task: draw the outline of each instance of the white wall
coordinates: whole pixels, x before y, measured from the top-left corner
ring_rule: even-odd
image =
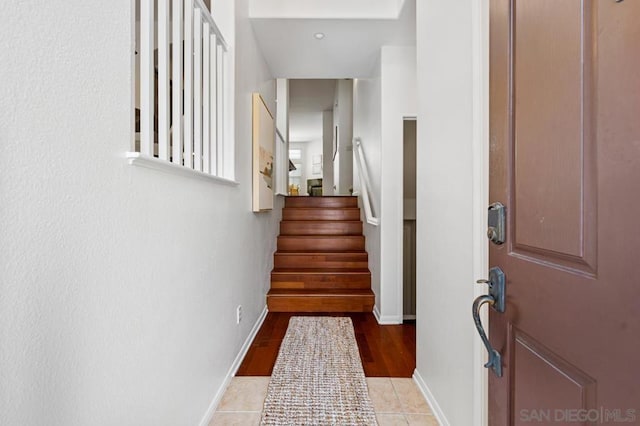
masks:
[[[276,79],[276,127],[282,137],[282,142],[279,137],[275,137],[276,143],[276,147],[275,151],[276,159],[275,167],[276,171],[276,194],[288,195],[289,160],[289,156],[288,152],[289,148],[289,80],[285,79]]]
[[[443,425],[479,425],[484,421],[478,403],[482,395],[482,370],[470,308],[475,295],[482,288],[474,283],[481,276],[483,249],[486,245],[481,217],[486,208],[478,194],[482,192],[482,173],[478,171],[482,140],[478,137],[478,88],[487,83],[477,79],[477,45],[483,42],[474,18],[482,2],[474,0],[457,1],[429,0],[417,2],[418,127],[417,134],[417,357],[416,378],[425,390]]]
[[[322,140],[323,146],[323,195],[334,195],[334,182],[333,177],[334,173],[333,168],[333,110],[328,110],[322,112],[323,126],[322,128],[323,132]]]
[[[323,177],[322,168],[322,162],[320,162],[320,170],[316,173],[313,172],[313,156],[321,156],[323,153],[323,140],[315,140],[308,143],[307,144],[306,156],[305,161],[305,166],[307,170],[307,179],[317,179]]]
[[[358,79],[353,82],[353,104],[354,108],[353,135],[360,138],[371,181],[371,196],[373,200],[374,215],[379,215],[381,175],[381,107],[380,61],[378,59],[373,73],[374,77],[370,79]],[[380,227],[367,223],[363,215],[363,206],[361,205],[361,215],[363,219],[363,232],[366,238],[365,243],[369,258],[369,268],[371,272],[372,289],[375,294],[375,311],[380,312],[381,295],[380,272],[381,261],[380,256],[381,251],[380,242]]]
[[[404,47],[384,46],[381,50],[377,68],[374,73],[377,77],[370,79],[357,79],[354,84],[354,137],[360,137],[372,181],[372,193],[375,206],[375,215],[380,218],[379,228],[365,224],[365,233],[370,251],[370,267],[376,295],[376,313],[379,322],[388,324],[401,323],[403,311],[402,304],[403,196],[403,146],[404,140],[403,121],[405,117],[415,117],[417,109],[416,87],[417,83],[415,53],[415,47]]]
[[[380,311],[381,321],[387,323],[401,323],[403,311],[402,279],[403,273],[403,193],[402,189],[404,178],[403,172],[404,142],[404,117],[416,116],[417,108],[416,89],[417,85],[416,66],[416,47],[404,47],[384,46],[381,50],[381,157],[385,160],[381,161],[381,196],[380,201],[381,231],[381,291],[382,303]]]
[[[234,30],[235,32],[235,21],[233,18],[236,11],[234,8],[234,3],[238,4],[237,8],[241,6],[238,1],[235,2],[227,0],[209,0],[209,8],[212,16],[218,25],[220,30],[225,38],[227,39],[235,37]]]
[[[350,195],[353,184],[353,87],[352,80],[343,80],[337,80],[335,94],[333,123],[338,129],[337,153],[334,162],[334,185],[336,188],[335,195]]]
[[[228,40],[237,47],[236,136],[238,188],[128,166],[123,154],[130,149],[133,126],[131,56],[133,20],[130,0],[104,2],[11,2],[4,6],[0,24],[0,185],[0,402],[0,425],[197,425],[222,387],[233,361],[265,304],[279,213],[251,214],[251,91],[259,90],[272,107],[274,92],[272,77],[257,49],[247,18],[247,0],[237,1],[237,40]],[[235,325],[235,307],[242,303],[245,316],[240,326]]]

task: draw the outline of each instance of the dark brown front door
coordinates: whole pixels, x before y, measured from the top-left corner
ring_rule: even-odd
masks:
[[[503,357],[504,376],[499,378],[489,371],[489,425],[591,425],[640,424],[640,0],[491,0],[490,65],[490,202],[503,202],[507,212],[507,236],[504,245],[490,244],[490,266],[499,266],[505,272],[507,301],[505,313],[490,313],[490,340]]]

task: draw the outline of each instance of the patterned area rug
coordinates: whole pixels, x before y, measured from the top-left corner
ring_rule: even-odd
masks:
[[[261,425],[377,425],[373,406],[368,394],[368,390],[355,338],[353,326],[350,318],[334,317],[292,317],[284,339],[273,371],[263,409]]]

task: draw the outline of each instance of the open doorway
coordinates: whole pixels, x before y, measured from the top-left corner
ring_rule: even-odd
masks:
[[[403,240],[403,320],[416,320],[416,314],[416,192],[416,158],[417,150],[416,125],[416,119],[404,119],[403,126]]]
[[[353,148],[352,144],[353,134],[353,81],[349,79],[288,79],[289,93],[288,123],[289,143],[288,151],[290,163],[288,195],[309,196],[351,195],[353,191]]]
[[[289,172],[289,195],[308,196],[321,196],[324,192],[323,183],[328,174],[325,162],[324,141],[326,137],[324,129],[325,113],[332,114],[334,102],[335,80],[327,79],[289,79],[289,133],[290,137],[289,152],[289,158],[294,169]]]

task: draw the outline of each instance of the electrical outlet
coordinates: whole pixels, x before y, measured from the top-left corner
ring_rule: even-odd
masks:
[[[242,306],[240,305],[238,305],[236,311],[236,323],[239,324],[241,323],[242,319]]]

